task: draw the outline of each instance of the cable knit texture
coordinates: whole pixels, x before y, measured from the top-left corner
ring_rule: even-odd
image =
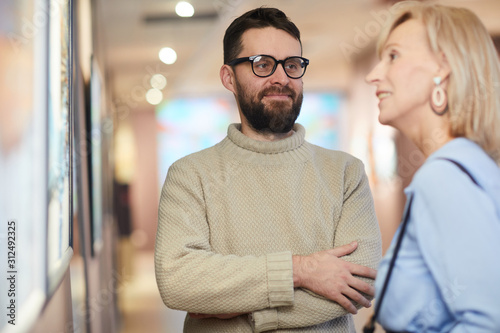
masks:
[[[204,314],[249,313],[227,320],[186,318],[184,332],[225,333],[277,331],[282,332],[354,332],[352,316],[336,303],[303,289],[293,289],[292,268],[292,255],[306,255],[356,241],[360,244],[356,251],[343,259],[376,269],[381,257],[381,240],[370,191],[363,165],[359,160],[346,153],[324,149],[306,142],[304,128],[296,123],[293,135],[280,141],[264,142],[253,140],[240,133],[240,124],[231,124],[225,139],[216,145],[178,160],[170,167],[161,194],[155,253],[156,279],[162,299],[169,308]]]

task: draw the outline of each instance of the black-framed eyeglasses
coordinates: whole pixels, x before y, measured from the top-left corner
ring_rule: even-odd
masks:
[[[294,79],[300,79],[305,73],[309,60],[305,58],[297,56],[288,57],[283,60],[277,60],[273,57],[268,55],[254,55],[254,56],[238,58],[231,61],[226,65],[233,66],[247,61],[251,62],[253,73],[259,77],[267,77],[272,75],[275,71],[278,64],[282,65],[285,72],[288,77]]]

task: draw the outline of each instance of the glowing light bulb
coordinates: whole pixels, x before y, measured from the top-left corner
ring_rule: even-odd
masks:
[[[181,17],[192,17],[194,13],[194,8],[189,2],[183,1],[179,1],[181,2],[178,2],[175,8],[176,14],[180,16]]]
[[[170,64],[168,65],[175,63],[177,59],[177,56],[176,51],[169,47],[165,47],[160,50],[159,55],[160,60],[166,64]]]
[[[163,99],[163,95],[161,91],[157,89],[153,88],[149,90],[148,90],[146,94],[146,98],[147,102],[153,105],[158,105]]]
[[[151,77],[150,83],[152,87],[158,89],[158,90],[162,90],[167,84],[167,79],[161,74],[156,74]]]

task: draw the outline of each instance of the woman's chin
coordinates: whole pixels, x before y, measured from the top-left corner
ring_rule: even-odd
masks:
[[[383,125],[387,125],[391,126],[391,125],[390,122],[391,124],[390,118],[389,118],[383,114],[381,113],[379,113],[378,119],[379,123]]]

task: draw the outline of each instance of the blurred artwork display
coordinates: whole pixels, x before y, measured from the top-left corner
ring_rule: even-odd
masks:
[[[227,130],[229,123],[240,123],[236,102],[232,96],[224,97],[180,98],[167,101],[159,105],[156,110],[158,127],[159,184],[161,188],[170,165],[179,158],[214,145],[222,140],[227,134]],[[343,95],[331,93],[305,93],[301,113],[296,121],[306,127],[306,141],[331,149],[338,149],[340,144],[339,127],[340,108],[343,102]]]
[[[0,265],[0,270],[3,274],[0,286],[0,308],[4,309],[0,321],[0,331],[7,332],[14,328],[20,331],[27,331],[42,308],[46,295],[46,234],[47,212],[46,163],[46,73],[46,46],[43,42],[43,33],[35,34],[25,28],[28,18],[32,18],[40,2],[33,0],[1,0],[0,5],[0,197]]]
[[[103,146],[104,138],[102,129],[103,109],[103,79],[97,61],[93,59],[91,68],[90,91],[90,108],[89,131],[88,135],[90,139],[90,147],[88,148],[90,152],[90,195],[91,217],[91,253],[94,255],[99,252],[102,246],[103,211]]]
[[[297,120],[297,122],[303,125],[306,130],[306,140],[312,143],[325,148],[336,150],[340,148],[340,113],[344,100],[342,94],[326,93],[305,93],[301,112]]]
[[[48,258],[49,292],[53,291],[61,279],[68,266],[72,253],[71,242],[71,214],[72,200],[71,191],[72,187],[71,170],[71,139],[70,127],[71,117],[69,105],[70,64],[69,31],[70,24],[69,17],[69,0],[51,0],[50,6],[52,7],[49,30],[49,74],[48,129],[48,221]]]
[[[157,118],[159,130],[158,139],[160,179],[164,178],[160,181],[162,184],[169,166],[176,160],[189,154],[211,146],[222,140],[226,135],[227,127],[230,123],[238,122],[236,103],[226,98],[221,98],[203,97],[205,98],[185,99],[181,98],[172,100],[158,106],[157,109]]]

